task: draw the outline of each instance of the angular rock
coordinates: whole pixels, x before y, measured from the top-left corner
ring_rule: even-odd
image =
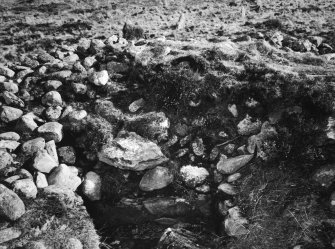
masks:
[[[15,72],[2,64],[0,64],[0,75],[6,76],[6,77],[10,78],[14,77],[15,73]]]
[[[54,107],[63,105],[62,104],[62,98],[58,91],[50,91],[44,95],[42,99],[42,104],[49,106],[53,106]]]
[[[246,115],[245,119],[244,119],[238,123],[240,124],[237,125],[238,131],[239,134],[244,136],[249,135],[256,134],[259,132],[260,132],[262,124],[261,121],[258,120],[254,122],[253,123],[250,116]]]
[[[209,175],[209,173],[206,168],[189,165],[185,166],[184,166],[180,169],[180,173],[182,178],[186,185],[193,188],[203,183]]]
[[[156,248],[159,249],[165,249],[169,248],[174,249],[208,249],[211,247],[208,247],[201,244],[205,243],[202,241],[200,236],[184,229],[180,228],[177,229],[167,228],[164,232],[160,239]]]
[[[0,97],[1,95],[4,99],[4,100],[7,105],[15,106],[23,108],[25,105],[23,101],[13,93],[12,92],[4,91],[0,94]]]
[[[138,111],[140,109],[144,107],[145,102],[143,98],[139,99],[131,103],[128,108],[130,112],[134,112],[133,113]]]
[[[228,108],[229,112],[234,116],[232,117],[236,117],[234,118],[238,117],[238,113],[237,108],[235,104],[231,104],[233,105],[228,105]]]
[[[147,169],[149,169],[168,161],[168,160],[163,154],[158,146],[154,143],[146,139],[145,139],[133,132],[121,132],[116,139],[104,145],[101,150],[98,154],[99,160],[112,166],[122,169],[137,171],[141,171]]]
[[[37,188],[32,179],[22,179],[15,181],[13,184],[13,190],[17,193],[22,195],[27,198],[36,198],[37,192]]]
[[[48,182],[45,174],[41,173],[42,172],[37,172],[36,177],[35,184],[36,182],[36,187],[39,188],[44,188],[48,186]]]
[[[59,166],[54,169],[51,173],[48,178],[48,184],[51,185],[55,185],[75,191],[81,183],[81,179],[75,174],[74,174],[68,166],[64,164],[60,164]]]
[[[4,185],[0,184],[0,216],[4,217],[12,221],[14,221],[21,217],[25,212],[25,206],[22,200],[11,190],[5,187]]]
[[[33,161],[33,168],[39,171],[44,173],[48,173],[53,169],[58,166],[58,164],[54,159],[53,157],[49,155],[49,153],[45,150],[41,150],[37,152]]]
[[[248,223],[247,219],[246,219],[241,216],[240,210],[238,207],[234,207],[228,210],[229,216],[225,219],[224,224],[225,229],[226,233],[230,236],[238,237],[249,234],[249,230],[245,227],[249,224]]]
[[[80,94],[82,95],[86,93],[87,91],[87,86],[85,84],[79,83],[72,83],[71,85],[73,90],[76,94]]]
[[[45,148],[49,155],[54,159],[57,164],[59,164],[59,161],[56,147],[55,142],[54,140],[51,140],[45,144]]]
[[[5,91],[6,91],[16,94],[19,90],[18,85],[12,82],[4,82],[0,84],[0,90]]]
[[[58,89],[59,88],[63,85],[61,81],[57,80],[49,80],[44,84],[44,88],[49,91],[53,91]]]
[[[7,242],[20,237],[22,233],[19,229],[11,227],[12,228],[8,228],[1,230],[0,231],[0,244]]]
[[[221,158],[216,167],[219,172],[223,174],[232,174],[234,173],[249,163],[253,157],[253,155],[242,155],[240,156],[239,156],[227,159],[223,158]]]
[[[76,160],[76,154],[74,148],[71,146],[63,146],[65,147],[60,147],[58,150],[58,156],[61,163],[68,164],[72,165],[75,164]]]
[[[151,191],[164,188],[165,187],[172,183],[174,178],[172,173],[170,172],[168,168],[158,166],[155,168],[147,171],[141,180],[139,186],[142,191]]]
[[[63,130],[62,132],[63,127],[64,126],[57,122],[48,122],[39,127],[37,130],[40,135],[45,138],[46,141],[54,140],[57,143],[61,141],[63,137]]]
[[[99,72],[92,72],[89,77],[89,81],[95,85],[100,86],[102,86],[106,85],[109,79],[109,76],[107,71],[105,70],[103,70]]]
[[[17,149],[20,144],[21,143],[11,140],[0,140],[0,149],[6,149],[12,151],[16,149]]]
[[[0,170],[5,168],[11,164],[13,162],[13,158],[12,158],[11,154],[7,153],[6,151],[0,150]]]
[[[202,138],[196,138],[192,143],[192,148],[195,155],[199,156],[203,156],[205,151],[204,143],[203,142]]]
[[[48,187],[44,188],[43,187],[43,192],[47,197],[48,198],[56,198],[67,207],[71,208],[77,205],[81,205],[84,203],[83,202],[82,198],[75,194],[71,189],[67,188],[57,185],[49,185]]]
[[[96,173],[91,171],[86,174],[86,175],[82,185],[82,189],[83,193],[88,199],[92,201],[96,201],[101,199],[101,186],[102,182],[101,181],[101,177]]]
[[[7,140],[18,141],[20,139],[20,135],[15,132],[4,132],[6,133],[1,133],[0,136],[0,140]]]
[[[37,151],[42,150],[44,149],[45,145],[45,139],[40,137],[33,139],[28,141],[24,143],[23,144],[21,148],[22,152],[26,154],[27,155],[34,155]]]
[[[35,121],[36,117],[35,114],[31,113],[26,113],[28,114],[23,115],[19,121],[18,122],[16,128],[19,132],[31,132],[35,130],[38,126],[36,122]]]

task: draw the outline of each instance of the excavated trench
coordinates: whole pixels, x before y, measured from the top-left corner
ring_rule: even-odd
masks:
[[[302,230],[289,218],[285,217],[285,213],[298,202],[317,193],[317,206],[309,206],[316,217],[329,217],[328,199],[334,188],[321,190],[310,182],[311,175],[320,165],[332,162],[331,140],[327,138],[327,121],[332,112],[333,92],[331,82],[335,79],[331,75],[323,77],[302,74],[297,75],[269,68],[266,63],[240,58],[235,59],[245,67],[242,71],[235,65],[231,68],[220,62],[226,56],[213,48],[200,56],[189,55],[171,59],[171,64],[159,64],[152,66],[135,65],[131,69],[126,81],[130,88],[127,92],[109,97],[100,109],[96,107],[91,111],[113,123],[113,132],[115,136],[122,130],[133,131],[156,142],[170,160],[162,165],[170,170],[174,176],[174,181],[165,188],[148,192],[139,189],[139,184],[145,172],[121,170],[108,166],[104,163],[98,162],[93,170],[102,176],[102,200],[92,202],[84,197],[86,206],[97,227],[104,239],[103,248],[223,248],[243,248],[248,245],[255,223],[262,226],[272,221],[282,220],[274,229],[282,229],[289,224],[292,233]],[[228,175],[219,173],[217,164],[225,158],[236,158],[244,155],[254,155],[251,161],[239,170],[241,177],[231,183],[238,193],[232,193],[218,189],[219,184],[226,181]],[[192,165],[205,168],[209,173],[209,177],[196,188],[187,185],[180,175],[180,168],[185,165]],[[234,234],[224,223],[229,214],[228,209],[238,205],[250,223],[242,226],[251,229],[247,232],[238,231]],[[123,116],[128,110],[130,103],[142,97],[146,102],[141,112],[133,116],[154,112],[152,119],[143,118],[133,123]],[[259,199],[260,210],[265,209],[268,220],[263,224],[253,216],[257,205],[251,196],[256,191],[265,191],[265,201]],[[330,227],[313,224],[320,230],[311,244],[328,247],[329,242]],[[160,122],[157,116],[158,112],[164,112],[170,123],[168,131],[159,128]],[[281,232],[271,246],[276,249],[284,245],[290,236]],[[169,228],[175,229],[171,241],[161,235]],[[75,141],[76,135],[70,132],[68,137],[69,141]],[[245,133],[238,131],[244,124],[248,126]],[[273,203],[265,203],[267,198],[274,198]],[[235,238],[241,241],[245,240],[245,245],[239,245]],[[297,243],[303,241],[298,235]],[[201,138],[201,144],[194,142]],[[268,243],[263,241],[262,248]],[[85,154],[86,147],[80,153]],[[240,120],[247,120],[242,125]],[[265,236],[264,240],[272,240]]]
[[[130,43],[114,36],[104,41],[81,39],[75,47],[65,46],[70,55],[62,59],[70,65],[45,64],[45,72],[40,65],[21,78],[20,93],[29,92],[32,100],[27,102],[26,110],[42,116],[45,111],[39,104],[49,92],[44,83],[51,79],[62,81],[58,90],[66,106],[59,121],[62,125],[64,136],[56,147],[73,146],[76,155],[75,165],[79,173],[85,180],[78,190],[101,238],[101,248],[129,249],[170,248],[204,249],[209,248],[292,248],[299,244],[306,248],[331,248],[335,234],[334,210],[329,199],[335,201],[334,168],[334,103],[335,62],[319,55],[281,50],[262,37],[245,39],[238,42],[226,41],[170,41],[161,38]],[[36,133],[22,134],[22,141],[30,140]],[[32,163],[22,158],[23,167],[28,169]],[[12,127],[4,126],[1,131],[11,131]]]

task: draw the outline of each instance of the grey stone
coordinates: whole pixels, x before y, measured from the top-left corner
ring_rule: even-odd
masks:
[[[95,72],[96,71],[90,72],[89,79],[89,81],[93,84],[98,86],[102,86],[106,85],[109,79],[109,76],[107,71],[105,70],[101,70],[103,71]]]
[[[75,191],[81,183],[81,179],[75,174],[74,174],[68,166],[64,164],[61,164],[53,170],[50,174],[48,178],[48,184],[51,185],[55,185],[59,186],[63,188],[67,188],[73,191]]]
[[[3,150],[0,150],[0,170],[3,169],[8,166],[13,162],[13,158],[12,158],[11,154],[10,154]]]
[[[101,150],[98,154],[99,160],[112,166],[122,169],[137,171],[141,171],[143,170],[152,168],[161,164],[169,160],[163,155],[163,154],[158,146],[154,143],[146,139],[145,139],[133,132],[121,132],[116,139],[104,145]]]
[[[253,157],[253,155],[241,155],[239,156],[227,159],[225,158],[221,158],[216,167],[219,172],[223,174],[232,174],[234,173],[249,163]]]
[[[62,98],[58,91],[50,91],[44,95],[42,99],[42,103],[45,105],[50,106],[61,106],[62,104]]]
[[[187,186],[191,187],[195,187],[201,184],[206,180],[209,175],[209,173],[206,168],[189,165],[185,165],[187,166],[183,166],[180,170],[180,174],[183,180]]]
[[[12,151],[16,149],[17,149],[20,144],[19,142],[11,140],[0,140],[0,149],[6,149]]]
[[[53,169],[58,166],[58,164],[50,154],[45,150],[41,150],[37,152],[33,161],[33,168],[39,171],[44,173],[48,173]]]
[[[52,140],[48,141],[45,145],[45,148],[49,155],[54,159],[57,164],[59,164],[59,161],[56,147],[55,142],[54,140]]]
[[[22,233],[19,229],[11,227],[12,228],[8,228],[1,230],[0,231],[0,244],[13,240],[20,237]]]
[[[147,171],[142,178],[140,182],[139,186],[142,191],[151,191],[164,188],[173,182],[174,178],[173,174],[170,172],[168,168],[158,166],[155,168]]]
[[[61,141],[63,137],[63,125],[57,122],[49,122],[44,124],[37,129],[38,133],[48,141],[53,140],[57,143]]]
[[[15,181],[13,184],[13,190],[17,193],[27,198],[36,198],[37,192],[37,188],[32,179],[22,179]]]
[[[6,91],[2,91],[2,93],[0,95],[3,97],[6,104],[9,105],[18,107],[23,108],[25,105],[23,101],[13,93],[11,92]]]
[[[0,83],[0,90],[4,91],[5,90],[12,93],[16,94],[19,90],[18,85],[12,82],[2,82],[4,83]]]
[[[23,144],[21,148],[22,152],[28,155],[34,155],[37,151],[42,150],[44,149],[45,145],[45,139],[40,137],[33,139],[28,141],[24,143]]]
[[[101,199],[101,186],[102,182],[101,181],[101,177],[96,173],[91,171],[86,174],[86,175],[82,185],[82,189],[83,193],[88,199],[92,201],[96,201]]]
[[[229,215],[227,217],[224,222],[224,225],[226,233],[230,236],[239,237],[245,235],[246,235],[250,232],[249,231],[247,228],[248,223],[247,219],[243,218],[238,207],[234,207],[228,210]]]
[[[0,75],[6,76],[6,77],[10,78],[14,77],[15,73],[15,72],[2,64],[0,64]]]
[[[1,133],[0,136],[0,140],[9,140],[16,141],[20,140],[20,135],[15,132],[4,132],[6,133]]]
[[[330,164],[320,167],[313,175],[313,180],[320,184],[322,186],[326,188],[329,188],[335,181],[335,164]]]
[[[76,160],[76,154],[74,148],[71,146],[63,146],[58,149],[58,156],[61,163],[68,164],[72,165],[75,164]]]
[[[239,134],[244,136],[249,135],[256,134],[259,132],[260,132],[262,124],[261,121],[258,120],[254,122],[253,123],[250,116],[246,115],[245,119],[244,119],[238,123],[240,124],[237,125],[238,131]]]
[[[48,184],[47,180],[46,175],[40,172],[37,172],[36,177],[35,184],[36,182],[36,187],[39,188],[44,188],[48,186]]]
[[[234,186],[228,183],[222,183],[218,186],[218,190],[223,192],[229,195],[236,195],[237,193],[237,192]]]
[[[15,193],[11,190],[5,187],[4,185],[0,184],[0,216],[4,217],[12,221],[14,221],[21,217],[25,212],[25,206],[23,202],[16,193]]]
[[[131,103],[128,108],[130,112],[134,112],[133,113],[138,111],[140,109],[144,107],[145,102],[143,98],[139,99]]]

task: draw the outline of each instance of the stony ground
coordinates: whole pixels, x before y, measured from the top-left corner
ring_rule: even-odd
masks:
[[[335,248],[335,226],[334,108],[335,58],[334,3],[330,1],[263,1],[260,11],[240,1],[61,1],[2,1],[0,5],[1,14],[0,41],[1,46],[0,83],[0,249],[25,248],[116,248],[120,249],[151,248],[279,248]]]

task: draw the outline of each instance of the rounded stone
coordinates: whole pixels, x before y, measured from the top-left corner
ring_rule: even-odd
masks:
[[[23,202],[16,193],[4,186],[4,185],[0,184],[0,216],[2,216],[12,221],[14,221],[21,217],[25,212],[25,206]]]
[[[57,122],[48,122],[41,126],[37,129],[38,133],[48,141],[53,140],[57,143],[61,141],[63,137],[63,125]]]
[[[139,186],[142,191],[151,191],[164,188],[173,182],[174,178],[172,173],[170,172],[168,168],[158,166],[155,168],[147,171],[142,178],[140,182]]]
[[[43,96],[42,100],[42,104],[49,106],[61,106],[62,104],[62,98],[59,92],[55,91],[50,91]]]
[[[2,106],[2,110],[0,116],[1,121],[7,123],[18,120],[23,114],[23,111],[17,108],[12,107],[8,106]]]
[[[86,175],[82,185],[82,189],[83,193],[86,197],[92,201],[96,201],[101,199],[101,186],[102,182],[101,181],[101,177],[96,173],[91,171],[86,174]]]
[[[189,165],[186,165],[181,168],[180,171],[181,176],[187,186],[191,187],[195,187],[203,183],[209,175],[209,173],[206,168]]]

